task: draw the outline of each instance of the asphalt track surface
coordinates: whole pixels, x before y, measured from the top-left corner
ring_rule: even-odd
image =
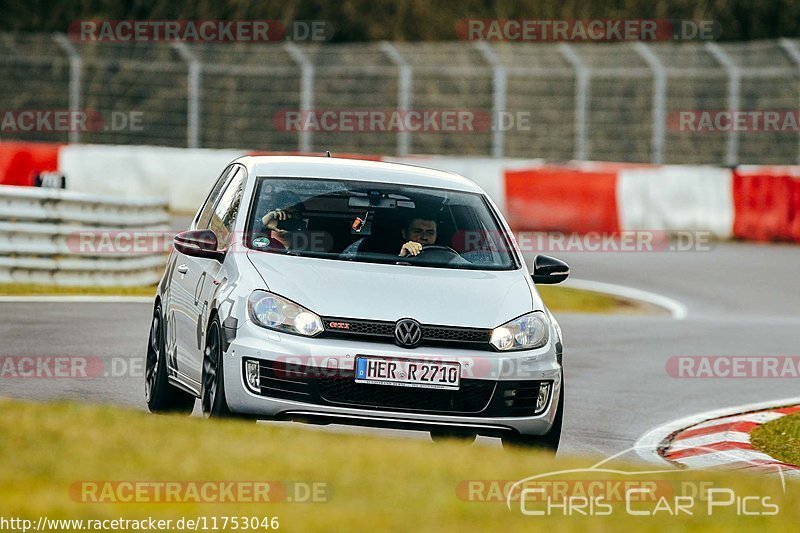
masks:
[[[687,305],[688,315],[683,321],[664,316],[650,316],[558,314],[565,338],[566,411],[561,453],[604,456],[627,449],[648,429],[668,421],[707,410],[798,395],[798,379],[773,379],[678,379],[667,375],[666,364],[670,357],[680,355],[800,355],[800,246],[768,244],[720,243],[710,251],[684,252],[554,253],[570,263],[574,277],[631,286],[671,297]],[[0,335],[4,341],[0,355],[25,356],[59,355],[100,357],[140,363],[138,368],[116,368],[119,374],[91,379],[40,379],[0,378],[1,395],[34,400],[68,399],[144,409],[142,365],[152,305],[141,303],[36,303],[0,302]],[[417,432],[389,432],[385,433],[428,438]]]

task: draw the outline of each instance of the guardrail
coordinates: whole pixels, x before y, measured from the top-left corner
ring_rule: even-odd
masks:
[[[127,200],[61,190],[0,186],[0,283],[43,283],[60,285],[129,286],[157,283],[162,273],[170,242],[168,206],[165,200]],[[142,246],[132,246],[133,241],[146,243]]]

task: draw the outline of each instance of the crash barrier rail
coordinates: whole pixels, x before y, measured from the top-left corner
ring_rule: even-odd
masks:
[[[574,43],[523,42],[353,43],[349,44],[138,42],[80,41],[61,34],[0,33],[0,102],[25,101],[25,110],[81,110],[97,118],[87,127],[0,132],[3,138],[65,143],[140,144],[195,148],[247,147],[286,151],[330,151],[395,155],[422,154],[485,157],[539,157],[554,160],[597,160],[663,164],[800,164],[800,144],[797,139],[797,104],[800,98],[800,39],[740,42]],[[366,132],[320,126],[294,127],[281,120],[289,112],[307,112],[309,117],[329,110],[341,117],[354,110],[407,111],[468,110],[495,121],[463,130],[439,132],[432,129],[394,128]],[[739,114],[754,112],[763,126],[768,112],[776,112],[781,127],[739,128]],[[25,100],[19,100],[20,87],[25,87]]]
[[[156,283],[163,271],[168,243],[164,243],[169,227],[169,218],[166,201],[139,199],[131,200],[105,197],[62,190],[30,187],[0,186],[0,283],[44,283],[62,285],[129,286]],[[131,245],[134,236],[153,235],[158,246],[147,245],[139,248]]]

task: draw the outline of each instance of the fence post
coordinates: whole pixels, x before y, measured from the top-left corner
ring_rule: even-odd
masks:
[[[201,110],[200,105],[201,77],[202,65],[196,56],[184,42],[175,42],[173,45],[180,55],[187,63],[188,67],[187,90],[187,148],[199,148],[200,114]]]
[[[69,57],[70,69],[69,96],[69,107],[70,111],[73,116],[80,112],[81,100],[81,84],[82,60],[78,51],[63,33],[55,33],[53,36],[54,41],[60,46]],[[80,138],[79,131],[75,128],[70,128],[68,135],[68,143],[78,143]]]
[[[567,62],[571,65],[575,72],[576,76],[575,105],[575,147],[574,158],[577,160],[585,160],[589,157],[588,148],[588,109],[589,105],[588,100],[591,70],[568,43],[560,43],[559,50]]]
[[[708,50],[726,71],[728,76],[728,84],[727,95],[729,112],[734,113],[740,110],[741,70],[727,53],[717,44],[709,41],[706,45]],[[739,137],[737,129],[731,125],[727,138],[726,166],[735,166],[738,162],[738,155]]]
[[[492,156],[495,158],[502,158],[504,154],[505,133],[502,127],[502,115],[505,113],[506,107],[507,76],[505,67],[499,59],[494,51],[486,41],[475,41],[474,46],[482,55],[484,59],[493,69],[493,116],[490,124],[494,128],[492,142]]]
[[[637,42],[632,45],[653,72],[653,85],[652,120],[653,121],[651,139],[651,162],[655,164],[662,164],[665,142],[665,121],[666,73],[664,65],[658,57],[648,46],[641,42]]]
[[[392,43],[383,40],[380,45],[382,51],[387,55],[394,65],[398,67],[398,98],[397,107],[402,112],[405,117],[411,107],[411,91],[413,76],[412,67]],[[411,131],[400,127],[397,134],[397,156],[406,156],[410,152],[411,138]]]
[[[285,45],[285,49],[295,63],[301,70],[301,83],[300,106],[301,116],[305,117],[307,113],[313,112],[314,82],[315,70],[313,64],[297,45],[288,41]],[[312,148],[312,131],[306,128],[301,128],[299,133],[298,150],[301,152],[311,152]]]
[[[796,42],[791,41],[785,38],[779,40],[781,46],[787,53],[791,58],[794,63],[800,68],[800,47],[798,47]],[[800,163],[800,132],[798,135],[798,151],[797,162]]]

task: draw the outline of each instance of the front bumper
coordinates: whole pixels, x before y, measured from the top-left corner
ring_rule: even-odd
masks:
[[[555,419],[562,382],[560,356],[555,353],[554,334],[548,344],[537,350],[505,353],[449,348],[430,347],[408,350],[389,344],[325,338],[308,338],[269,331],[246,321],[236,332],[236,337],[224,353],[225,392],[229,407],[234,412],[262,418],[428,430],[442,429],[497,436],[512,433],[528,435],[543,435],[549,431]],[[347,380],[348,373],[353,373],[356,355],[396,358],[453,361],[461,363],[462,389],[491,391],[484,408],[476,407],[481,399],[461,404],[451,403],[453,413],[441,405],[448,402],[440,391],[380,385],[363,385]],[[350,391],[355,387],[370,387],[379,393],[385,388],[388,397],[396,398],[393,405],[354,405],[331,398],[315,380],[309,387],[311,393],[305,396],[254,392],[246,385],[243,368],[245,360],[262,360],[265,366],[309,370],[314,379],[333,376]],[[525,416],[501,416],[514,410],[504,407],[504,392],[521,384],[546,383],[550,385],[545,407],[538,413]],[[431,397],[430,407],[426,407],[424,399],[407,406],[404,401],[418,394],[417,399]],[[287,379],[300,382],[295,376],[289,375]]]

